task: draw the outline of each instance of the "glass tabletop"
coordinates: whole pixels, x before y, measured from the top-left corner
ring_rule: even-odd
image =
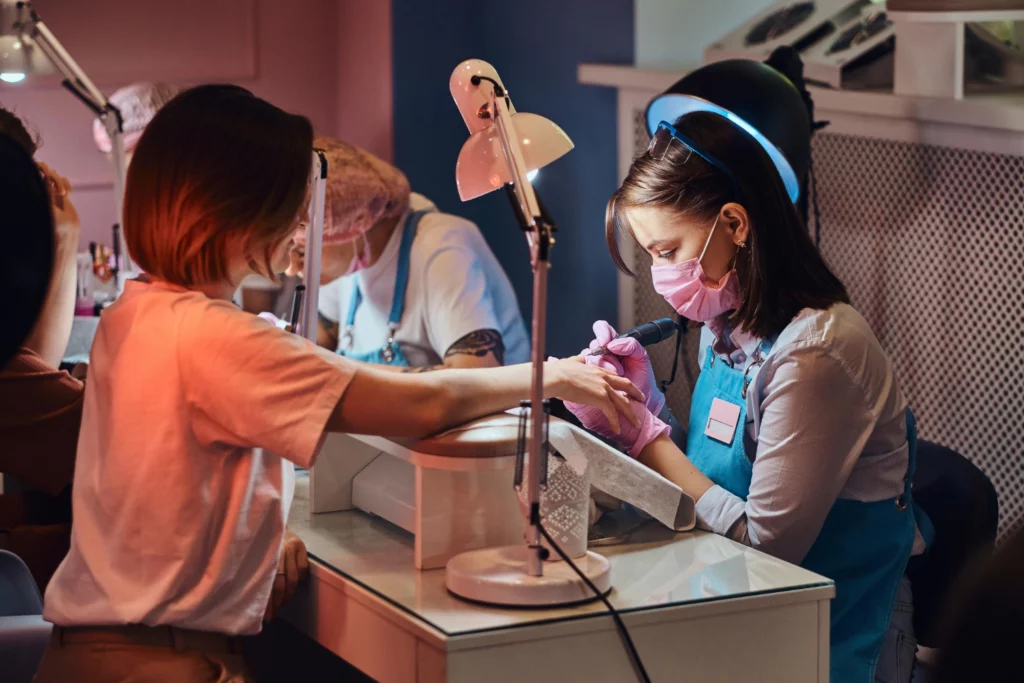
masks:
[[[414,568],[412,535],[384,521],[358,511],[323,513],[308,517],[308,474],[301,472],[297,475],[296,491],[288,526],[303,539],[310,555],[345,577],[449,636],[601,616],[608,613],[601,602],[566,608],[517,609],[485,606],[466,602],[446,591],[444,569],[419,571]],[[628,543],[591,548],[611,561],[613,590],[608,599],[620,613],[831,586],[831,580],[716,535],[704,532],[675,533],[654,523],[631,534]]]

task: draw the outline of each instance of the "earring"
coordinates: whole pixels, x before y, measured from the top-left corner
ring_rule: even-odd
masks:
[[[746,244],[746,242],[745,241],[741,241],[737,243],[737,246],[742,249],[743,248],[745,248]]]

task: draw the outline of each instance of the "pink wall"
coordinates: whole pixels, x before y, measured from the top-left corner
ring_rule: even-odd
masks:
[[[337,126],[343,137],[359,144],[369,151],[387,160],[393,160],[392,81],[391,0],[348,0],[340,3],[338,10],[338,53]]]
[[[158,80],[185,85],[207,82],[236,82],[287,110],[309,116],[319,134],[343,137],[390,160],[392,144],[390,22],[390,3],[385,0],[126,0],[34,0],[37,11],[92,80],[107,94],[124,84],[138,80]],[[19,113],[44,142],[37,156],[69,178],[83,225],[82,247],[92,240],[108,242],[114,215],[110,168],[106,158],[95,149],[91,133],[92,114],[60,86],[56,76],[31,78],[16,86],[0,82],[0,104]]]

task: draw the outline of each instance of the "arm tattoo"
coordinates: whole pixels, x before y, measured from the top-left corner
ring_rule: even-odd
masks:
[[[339,323],[332,321],[325,317],[322,313],[318,311],[318,316],[320,323],[330,336],[337,340],[339,339]]]
[[[416,374],[428,372],[445,368],[445,365],[432,365],[430,366],[408,367],[401,370],[402,373],[412,374]]]
[[[498,331],[490,329],[484,329],[471,332],[454,343],[445,354],[445,359],[460,355],[469,355],[481,358],[485,357],[489,354],[493,354],[499,365],[504,365],[504,355],[505,349],[501,335]]]
[[[504,345],[500,333],[494,330],[486,329],[472,332],[455,342],[445,353],[445,360],[460,355],[469,355],[482,358],[492,353],[500,365],[504,365]],[[413,367],[402,369],[403,373],[419,373],[428,372],[445,368],[445,365],[430,365],[432,366]]]

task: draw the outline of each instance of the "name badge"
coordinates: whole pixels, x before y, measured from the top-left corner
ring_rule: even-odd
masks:
[[[706,435],[727,445],[731,444],[735,435],[740,413],[740,406],[714,397],[705,431]]]

